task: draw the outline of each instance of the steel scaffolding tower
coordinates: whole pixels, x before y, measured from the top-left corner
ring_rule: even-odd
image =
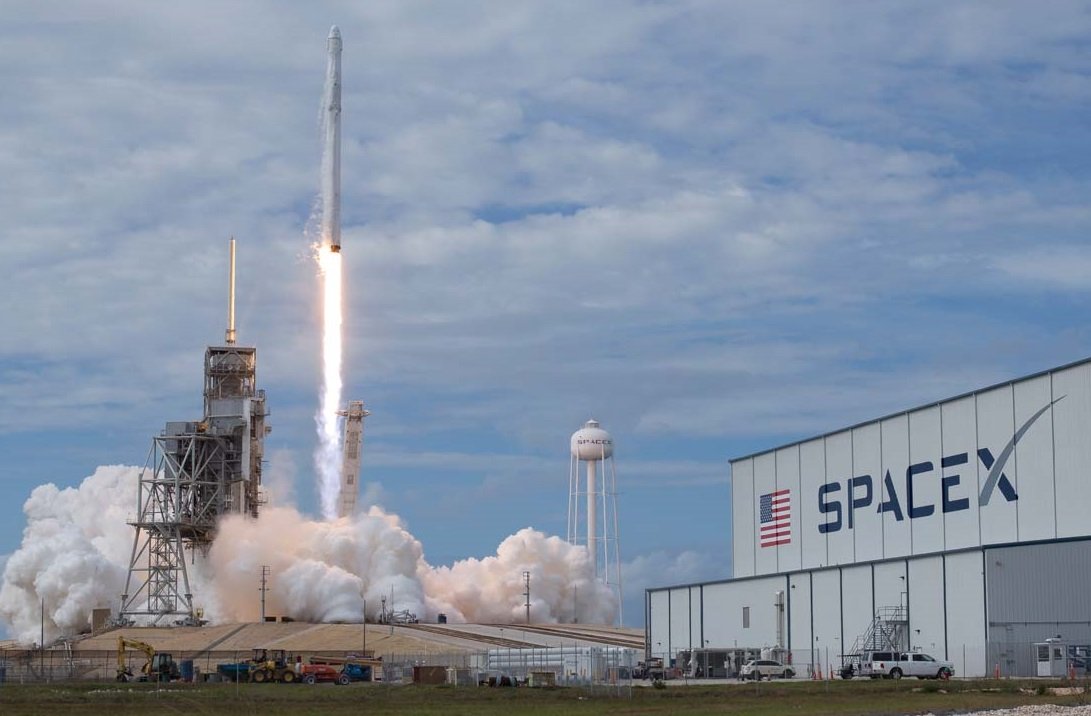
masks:
[[[338,500],[338,517],[351,517],[355,514],[358,491],[358,481],[361,465],[361,458],[364,429],[364,419],[371,414],[364,406],[363,401],[350,401],[348,409],[338,411],[338,415],[346,418],[344,426],[340,492]]]
[[[131,523],[136,531],[119,617],[122,622],[158,623],[164,619],[179,623],[197,623],[199,615],[194,605],[186,563],[187,551],[192,561],[195,551],[205,554],[214,539],[219,519],[228,514],[258,515],[262,500],[260,491],[264,438],[267,433],[264,391],[256,389],[256,348],[234,346],[234,243],[232,239],[227,345],[207,347],[204,364],[204,417],[198,422],[168,422],[162,434],[153,438],[151,453],[139,480],[137,521]]]

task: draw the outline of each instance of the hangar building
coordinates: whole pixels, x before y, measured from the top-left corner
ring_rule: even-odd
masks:
[[[730,461],[733,579],[649,589],[646,593],[646,654],[705,675],[731,675],[735,647],[772,648],[801,675],[835,668],[864,643],[885,636],[906,651],[919,650],[954,663],[956,675],[1034,675],[1037,643],[1056,638],[1074,653],[1091,643],[1091,358],[1079,362]]]

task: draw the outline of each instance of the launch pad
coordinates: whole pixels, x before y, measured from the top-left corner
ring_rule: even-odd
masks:
[[[236,345],[235,312],[235,239],[230,242],[228,321],[224,345],[207,347],[204,364],[204,411],[199,421],[168,422],[160,435],[153,438],[151,453],[138,482],[138,518],[131,524],[136,531],[118,622],[196,624],[202,616],[195,607],[186,562],[187,552],[207,555],[222,517],[235,514],[257,519],[262,502],[261,481],[267,418],[265,393],[256,386],[257,349]],[[369,414],[362,401],[352,401],[345,410],[340,407],[340,201],[341,36],[335,25],[327,38],[328,61],[324,99],[326,116],[322,174],[322,250],[328,251],[339,260],[322,266],[337,273],[326,277],[325,355],[327,388],[322,408],[323,450],[340,449],[339,490],[324,506],[327,519],[350,517],[355,513],[365,417]],[[343,434],[338,435],[337,422],[343,419]]]
[[[265,391],[256,388],[257,348],[235,345],[235,241],[231,240],[230,256],[228,325],[224,345],[207,347],[204,362],[204,411],[200,421],[168,422],[160,435],[154,437],[150,457],[140,476],[135,539],[118,621],[198,623],[200,616],[195,608],[186,563],[186,549],[206,554],[216,534],[218,520],[225,515],[242,514],[256,519],[263,501],[260,489],[265,436],[268,432]]]

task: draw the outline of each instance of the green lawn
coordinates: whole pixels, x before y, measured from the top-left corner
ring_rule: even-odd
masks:
[[[611,693],[574,689],[489,688],[360,684],[342,687],[326,684],[314,686],[267,684],[224,684],[196,686],[174,685],[157,690],[154,684],[89,683],[46,685],[0,685],[0,715],[13,716],[44,713],[133,715],[150,713],[199,715],[224,714],[239,716],[245,714],[306,716],[312,714],[433,714],[447,716],[489,714],[702,714],[897,714],[1001,708],[1028,703],[1091,704],[1091,692],[1062,696],[1035,693],[1042,687],[1063,685],[1059,682],[1024,681],[924,682],[904,680],[900,682],[841,681],[692,686],[671,682],[663,690],[642,686]]]

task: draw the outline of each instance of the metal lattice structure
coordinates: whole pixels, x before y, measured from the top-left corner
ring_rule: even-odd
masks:
[[[343,441],[343,450],[341,474],[341,482],[338,503],[338,517],[352,517],[356,511],[356,507],[364,430],[364,419],[371,414],[364,406],[363,401],[351,401],[347,410],[338,411],[339,415],[345,418]]]
[[[260,490],[266,415],[264,391],[256,389],[256,348],[234,346],[234,247],[232,243],[229,324],[225,346],[209,346],[204,359],[204,417],[198,422],[168,422],[162,434],[153,438],[151,453],[139,480],[138,517],[132,524],[136,531],[119,617],[122,622],[159,623],[166,620],[176,623],[196,623],[200,616],[194,604],[185,558],[206,553],[215,536],[220,517],[233,513],[257,518],[262,501]]]

